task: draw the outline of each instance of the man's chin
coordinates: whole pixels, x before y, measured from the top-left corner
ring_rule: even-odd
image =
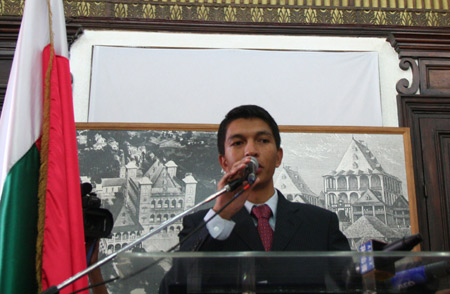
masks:
[[[263,190],[271,186],[273,187],[273,185],[272,181],[268,181],[260,178],[258,177],[254,184],[252,185],[252,189],[255,190]]]

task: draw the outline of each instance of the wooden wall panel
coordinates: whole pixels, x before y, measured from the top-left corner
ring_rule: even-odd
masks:
[[[444,94],[450,95],[450,59],[425,59],[420,61],[419,67],[420,69],[421,93],[425,95]]]

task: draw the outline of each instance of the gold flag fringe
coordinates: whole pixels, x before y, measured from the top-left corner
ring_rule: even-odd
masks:
[[[41,140],[40,159],[38,198],[38,221],[37,225],[38,233],[36,247],[36,275],[38,286],[38,293],[42,292],[42,257],[44,236],[45,218],[46,195],[47,183],[48,161],[49,139],[50,102],[51,97],[51,72],[53,67],[54,55],[54,49],[52,23],[51,0],[47,0],[49,22],[50,40],[50,56],[47,69],[45,73],[44,82],[44,96],[43,107],[42,130]]]

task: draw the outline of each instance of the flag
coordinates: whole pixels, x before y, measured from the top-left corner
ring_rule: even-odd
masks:
[[[71,89],[71,82],[63,5],[62,0],[35,0],[26,2],[0,121],[0,289],[0,293],[34,293],[60,283],[86,268],[86,259],[76,140]],[[88,285],[85,276],[60,292],[67,293]]]

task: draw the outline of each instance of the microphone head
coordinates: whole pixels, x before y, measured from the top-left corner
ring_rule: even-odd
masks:
[[[408,236],[407,236],[400,239],[391,243],[387,244],[383,247],[382,251],[409,251],[411,250],[417,245],[423,241],[423,239],[420,233],[412,235]]]
[[[254,165],[255,173],[256,171],[257,170],[259,166],[259,162],[258,161],[255,157],[251,156],[250,157],[250,163],[251,163]]]
[[[250,161],[247,165],[246,170],[246,175],[248,183],[251,185],[255,182],[256,178],[256,172],[259,166],[259,164],[258,160],[254,157],[250,157]]]

